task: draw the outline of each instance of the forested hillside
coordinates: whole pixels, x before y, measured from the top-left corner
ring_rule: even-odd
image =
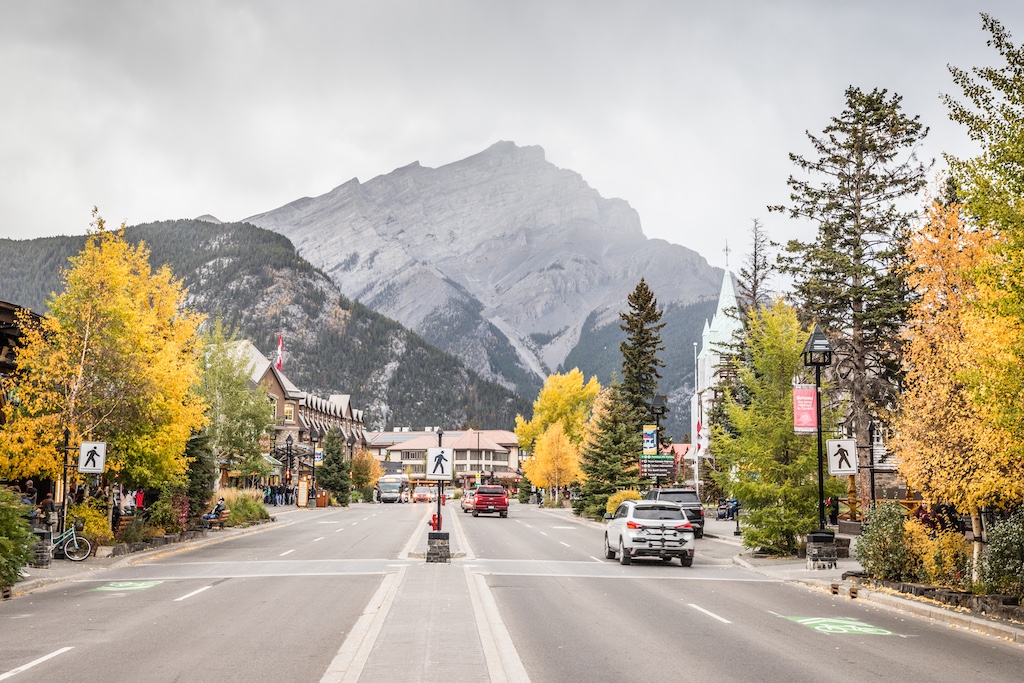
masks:
[[[183,220],[128,227],[126,237],[133,242],[144,241],[150,249],[153,265],[167,263],[189,290],[188,305],[210,316],[221,316],[226,326],[233,328],[270,356],[274,351],[279,331],[285,338],[285,374],[300,388],[323,395],[334,393],[351,394],[354,405],[367,411],[366,426],[377,429],[398,426],[476,426],[488,428],[511,428],[516,413],[529,414],[531,402],[496,384],[482,380],[452,356],[436,349],[398,324],[343,296],[327,276],[298,255],[287,237],[245,223],[220,224]],[[85,235],[20,241],[0,239],[0,299],[45,314],[48,295],[62,287],[60,271],[83,246]]]

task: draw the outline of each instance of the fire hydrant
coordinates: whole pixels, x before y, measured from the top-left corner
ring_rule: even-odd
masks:
[[[430,526],[433,531],[441,531],[441,523],[439,518],[436,513],[431,515],[429,523]]]
[[[444,506],[446,505],[446,494],[442,494],[441,497],[441,505]]]

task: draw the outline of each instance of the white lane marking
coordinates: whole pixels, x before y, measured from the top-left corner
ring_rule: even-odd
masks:
[[[324,537],[320,537],[312,540],[314,541],[312,542],[317,542],[324,539]]]
[[[380,587],[365,608],[321,679],[321,683],[330,683],[357,682],[403,581],[407,568],[403,566],[397,573],[385,575]]]
[[[530,679],[512,640],[502,620],[496,603],[483,575],[473,574],[468,567],[464,567],[472,605],[489,675],[490,681],[512,683],[529,683]]]
[[[338,528],[335,533],[338,533],[344,531],[344,528]]]
[[[5,680],[25,671],[52,658],[71,650],[75,648],[68,646],[55,651],[26,664],[11,670],[3,674],[0,674],[0,680]]]
[[[722,622],[727,624],[731,624],[732,622],[703,608],[697,605],[692,603],[688,603],[689,606],[701,612]]]
[[[183,601],[213,587],[209,585],[198,589],[185,595],[175,599],[174,601]]]
[[[464,553],[464,558],[468,560],[475,560],[476,557],[467,537],[465,536],[459,514],[452,514],[450,517],[453,530],[454,547],[461,549]]]
[[[279,556],[283,557],[284,556],[289,554],[296,551],[294,550],[296,549],[291,549],[280,554]]]
[[[542,532],[538,532],[542,535],[548,536],[547,535],[545,532],[541,531]]]
[[[560,541],[561,544],[567,547],[572,547],[569,544],[564,542],[565,541]]]
[[[359,523],[357,522],[359,521],[353,521],[352,524],[353,526]]]
[[[603,561],[593,556],[589,556],[591,560],[592,560],[599,563],[603,563]]]

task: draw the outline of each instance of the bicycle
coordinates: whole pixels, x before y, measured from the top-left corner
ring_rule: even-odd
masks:
[[[85,560],[91,553],[91,543],[86,537],[78,535],[84,530],[84,518],[74,517],[73,525],[57,536],[51,542],[50,548],[51,552],[60,546],[66,558],[76,562]]]

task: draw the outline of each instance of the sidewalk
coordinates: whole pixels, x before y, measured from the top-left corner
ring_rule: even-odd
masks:
[[[834,569],[808,569],[805,558],[775,558],[759,556],[743,546],[734,535],[736,522],[708,518],[705,524],[705,537],[736,544],[738,550],[732,562],[766,576],[793,583],[798,583],[849,599],[862,600],[931,619],[954,626],[980,632],[1024,645],[1024,625],[966,612],[934,602],[865,586],[843,577],[848,572],[860,572],[863,568],[853,556],[857,537],[837,534],[837,538],[851,538],[851,558],[839,558]]]

